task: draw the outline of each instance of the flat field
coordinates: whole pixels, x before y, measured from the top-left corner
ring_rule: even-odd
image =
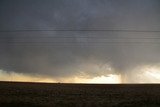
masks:
[[[31,83],[23,82],[0,82],[0,107],[160,107],[160,84],[73,84],[53,83]]]

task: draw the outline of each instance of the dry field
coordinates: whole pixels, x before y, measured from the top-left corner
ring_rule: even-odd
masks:
[[[119,84],[115,85],[111,84],[71,84],[53,83],[55,84],[43,83],[30,83],[10,82],[0,82],[0,107],[160,107],[160,84]]]

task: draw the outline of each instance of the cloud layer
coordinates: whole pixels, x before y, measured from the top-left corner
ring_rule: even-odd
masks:
[[[64,0],[52,0],[48,1],[40,0],[13,0],[0,0],[0,69],[10,72],[25,73],[25,74],[50,76],[54,78],[58,78],[76,76],[85,76],[88,78],[100,76],[106,76],[113,73],[122,75],[127,74],[138,66],[151,65],[159,64],[160,60],[159,54],[160,52],[160,47],[159,32],[140,32],[98,31],[44,31],[47,30],[116,30],[127,30],[150,31],[155,31],[160,30],[160,4],[159,0],[123,0],[119,1],[107,0],[84,0],[76,1],[72,0],[68,1]],[[43,31],[16,31],[14,30],[45,30]]]

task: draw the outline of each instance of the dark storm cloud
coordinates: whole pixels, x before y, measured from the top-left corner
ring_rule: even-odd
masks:
[[[160,51],[160,45],[155,43],[160,43],[160,41],[156,39],[144,39],[147,38],[155,38],[159,37],[160,32],[122,32],[88,31],[21,31],[19,32],[0,32],[0,69],[10,72],[12,71],[17,72],[39,74],[51,75],[59,77],[77,75],[83,72],[92,76],[104,75],[110,73],[106,67],[108,64],[112,66],[117,73],[124,73],[137,66],[145,64],[155,64],[159,63],[160,59],[159,55]],[[13,0],[0,0],[0,31],[28,30],[98,30],[114,29],[123,30],[143,30],[147,31],[160,30],[160,2],[157,0],[123,0],[119,1],[107,0],[57,0]],[[151,43],[143,43],[145,42],[153,42]]]

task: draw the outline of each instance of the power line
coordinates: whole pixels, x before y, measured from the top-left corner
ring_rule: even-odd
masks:
[[[95,37],[56,37],[46,38],[48,37],[44,38],[39,37],[37,38],[31,38],[25,37],[27,38],[17,38],[13,40],[28,40],[32,39],[30,40],[44,39],[44,40],[47,39],[52,40],[50,39],[57,40],[62,40],[63,39],[68,40],[77,39],[92,40],[159,40],[160,38],[126,38],[128,37],[125,38],[120,37],[122,38],[118,38],[114,37],[116,38],[112,38],[102,37],[104,38],[100,37],[99,38],[97,37],[93,38]],[[0,40],[6,40],[6,38],[1,38],[0,36]]]
[[[113,44],[101,45],[17,45],[13,44],[15,45],[6,45],[9,46],[13,47],[11,46],[25,47],[69,47],[67,48],[72,47],[80,47],[84,48],[87,47],[85,48],[90,47],[105,47],[103,48],[108,47],[112,46],[111,47],[113,46],[117,46],[117,44]],[[131,45],[122,44],[118,44],[118,46],[123,46],[127,47],[134,46],[148,46],[146,47],[151,46],[159,46],[159,44],[153,44],[149,45],[148,43],[148,45],[144,44],[138,45],[140,44],[133,44],[135,45],[131,44],[133,45],[129,44]]]
[[[26,41],[28,42],[23,41],[25,42],[21,41],[23,42],[19,41],[10,41],[6,42],[0,42],[1,43],[160,43],[160,41],[156,42],[152,42],[148,41],[147,42],[141,41],[140,42],[132,41],[134,42],[130,41],[107,41],[103,42],[93,41],[88,41],[90,42],[86,41],[70,41],[66,42],[68,41],[64,42],[32,42]]]
[[[0,30],[1,33],[5,32],[4,33],[10,32],[8,33],[21,32],[44,32],[42,31],[47,32],[58,32],[56,31],[61,32],[143,32],[141,33],[149,32],[154,33],[152,32],[160,33],[160,30],[135,30],[123,29],[119,30],[113,29],[60,29],[48,30],[42,29],[44,30],[36,29],[38,30],[30,29],[23,29],[19,30]],[[88,38],[86,39],[90,38],[94,39],[93,38],[99,39],[100,38],[104,38],[109,39],[107,38],[115,39],[113,38],[118,39],[160,39],[160,37],[136,37],[138,38],[133,37],[135,38],[131,37],[133,38],[129,37],[115,36],[95,36],[88,35],[84,36],[47,36],[49,37],[45,36],[45,37],[40,36],[37,38]],[[0,35],[0,39],[6,38],[6,37],[10,36],[17,37],[17,36],[15,34],[14,36],[12,35]],[[18,36],[19,37],[28,38],[38,37],[37,36],[33,36],[35,35],[31,36],[21,35],[22,36]]]
[[[13,45],[103,45],[114,44],[118,44],[116,45],[121,44],[132,45],[137,44],[135,45],[142,44],[156,44],[160,45],[160,42],[137,42],[133,41],[135,42],[131,42],[121,41],[122,42],[113,41],[109,42],[111,41],[108,41],[104,42],[0,42],[1,45],[4,44],[8,43],[6,44],[10,45],[8,44]]]
[[[15,38],[18,39],[22,39],[22,37],[26,39],[28,38],[29,39],[34,39],[34,37],[38,37],[35,39],[39,38],[37,39],[45,39],[50,38],[48,39],[52,38],[50,39],[54,38],[52,39],[59,38],[70,38],[68,39],[80,38],[95,39],[160,39],[160,37],[124,37],[120,36],[122,37],[118,36],[117,37],[115,36],[64,36],[66,37],[62,36],[47,36],[49,37],[45,36],[41,37],[43,36],[12,36],[12,37],[21,37],[19,38]],[[8,36],[7,34],[7,36],[3,35],[5,36],[1,35],[0,34],[0,39],[6,39]],[[11,37],[11,34],[10,36],[8,37]]]
[[[5,41],[0,42],[1,46],[3,44],[13,45],[20,46],[28,46],[26,45],[33,46],[56,46],[54,47],[62,46],[67,47],[67,46],[71,47],[78,46],[89,46],[87,47],[94,46],[100,46],[117,45],[126,45],[124,46],[133,45],[160,45],[160,42],[148,42],[140,41],[142,42],[131,41],[133,42],[125,41],[120,41],[122,42],[114,41],[108,41],[102,42],[95,41],[97,42],[92,41],[88,41],[84,42],[80,41],[81,42],[77,41],[54,42],[55,41],[51,42],[34,42],[26,41],[28,42],[22,41],[7,41],[8,34],[7,36],[0,35],[0,40],[7,40]],[[105,29],[107,30],[99,29],[63,29],[45,30],[46,29],[42,30],[24,29],[25,30],[21,29],[23,30],[0,30],[1,33],[5,33],[10,32],[8,33],[21,32],[143,32],[141,33],[149,32],[154,33],[152,32],[160,33],[160,31],[158,30],[133,30],[123,29],[119,30],[113,29]],[[45,38],[54,39],[72,39],[85,38],[85,40],[97,39],[110,40],[129,40],[127,39],[134,40],[138,39],[142,40],[147,39],[151,40],[151,39],[155,40],[156,39],[160,39],[160,37],[148,37],[150,36],[144,37],[131,37],[113,36],[92,36],[88,35],[86,36],[52,36],[46,37],[39,36],[38,39],[47,39]],[[38,37],[36,36],[28,36],[24,35],[26,36],[20,36],[24,38],[17,38],[13,40],[29,39],[31,38],[33,39],[31,40],[36,39],[32,37]]]
[[[23,29],[19,30],[0,30],[0,32],[44,32],[42,31],[49,32],[160,32],[160,30],[137,30],[123,29],[49,29],[51,30],[43,29],[34,29],[36,30],[32,29]]]

